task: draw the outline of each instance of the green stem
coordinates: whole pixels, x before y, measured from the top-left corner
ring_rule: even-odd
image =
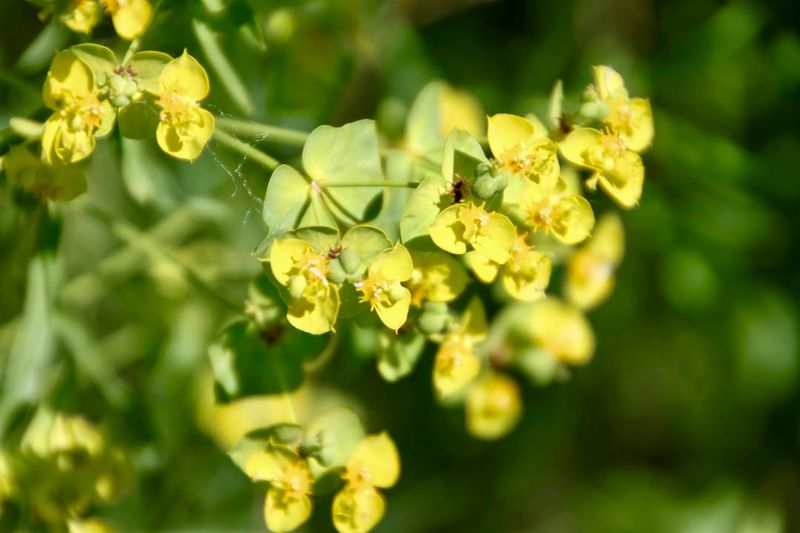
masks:
[[[268,169],[273,170],[279,166],[280,162],[254,147],[242,141],[230,134],[220,129],[215,129],[213,136],[217,141],[231,149],[240,153],[252,159]]]
[[[302,131],[262,124],[252,121],[219,116],[216,120],[217,126],[232,133],[238,134],[246,137],[283,144],[300,146],[304,144],[309,134]]]
[[[326,188],[353,187],[384,187],[415,188],[420,184],[417,182],[403,182],[381,181],[362,181],[360,182],[338,183],[327,185]]]
[[[123,58],[122,63],[124,65],[128,64],[132,57],[138,50],[141,44],[141,38],[135,38],[130,44]]]
[[[220,303],[229,309],[238,313],[241,312],[241,306],[234,303],[218,292],[190,267],[179,260],[150,235],[131,224],[91,204],[80,205],[82,211],[104,225],[119,238],[127,243],[130,247],[138,249],[151,257],[165,260],[179,268],[186,279],[199,290]]]

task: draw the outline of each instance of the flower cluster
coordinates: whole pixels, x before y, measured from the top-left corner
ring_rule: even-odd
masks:
[[[382,173],[373,126],[364,121],[339,128],[322,127],[310,134],[303,153],[304,172],[284,165],[275,170],[267,190],[264,217],[270,228],[262,258],[286,306],[286,317],[292,326],[313,335],[335,334],[355,323],[360,335],[373,328],[380,338],[375,350],[379,371],[388,380],[398,379],[412,371],[428,340],[436,346],[432,384],[442,403],[465,403],[468,431],[479,438],[496,439],[511,430],[523,412],[515,372],[539,384],[567,375],[569,366],[583,364],[591,358],[595,343],[592,329],[582,311],[596,306],[609,296],[625,248],[621,218],[609,205],[599,218],[586,196],[599,186],[619,206],[626,209],[639,203],[645,173],[639,153],[653,141],[652,115],[647,99],[630,98],[620,75],[608,66],[595,67],[595,82],[584,93],[577,112],[569,115],[558,96],[551,103],[552,129],[532,115],[497,114],[487,117],[484,143],[473,119],[462,120],[473,132],[453,127],[455,102],[440,106],[449,116],[438,147],[427,147],[409,138],[396,156],[409,162],[405,183]],[[404,204],[392,206],[390,190],[407,184]],[[563,300],[553,294],[550,280],[562,268]],[[383,208],[371,222],[368,206],[382,199]],[[578,176],[583,168],[591,172],[583,184]]]
[[[102,19],[104,10],[111,18],[114,28],[119,37],[129,41],[139,38],[147,29],[153,17],[153,7],[149,0],[53,0],[47,7],[45,13],[55,13],[57,19],[73,31],[82,34],[90,34]]]
[[[382,518],[386,504],[380,489],[390,488],[397,482],[400,472],[400,460],[395,444],[386,433],[353,438],[353,425],[360,427],[358,419],[347,411],[338,413],[334,411],[316,423],[318,429],[321,423],[324,429],[314,433],[314,424],[310,425],[305,435],[301,437],[299,426],[279,425],[266,430],[262,439],[245,444],[245,449],[240,451],[239,465],[253,481],[266,483],[267,487],[264,509],[264,520],[271,531],[284,532],[296,529],[310,518],[315,500],[334,492],[331,515],[334,526],[341,533],[363,533],[373,528]],[[343,433],[351,434],[351,438],[343,438]]]
[[[37,163],[32,144],[17,145],[5,156],[3,165],[10,183],[35,196],[59,200],[70,200],[86,189],[81,167],[77,165],[93,153],[97,139],[107,136],[117,124],[123,137],[139,140],[155,135],[162,150],[173,157],[190,161],[199,157],[214,130],[214,116],[199,104],[209,94],[209,81],[205,69],[186,51],[175,59],[161,52],[145,51],[135,53],[121,62],[110,49],[96,44],[81,44],[56,53],[47,74],[43,90],[43,102],[53,112],[40,129],[41,161]]]
[[[93,505],[111,500],[121,493],[128,483],[129,465],[121,450],[108,444],[102,434],[92,425],[81,417],[41,410],[36,415],[16,448],[0,450],[0,517],[8,510],[10,516],[16,512],[29,517],[33,524],[45,524],[51,530],[88,531],[111,531],[101,520],[86,517]]]

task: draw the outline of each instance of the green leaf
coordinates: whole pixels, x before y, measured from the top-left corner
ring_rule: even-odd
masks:
[[[354,448],[366,435],[360,419],[352,410],[345,408],[337,408],[317,418],[309,425],[303,445],[317,447],[319,451],[315,455],[325,458],[320,462],[310,460],[310,466],[315,477],[319,478],[325,472],[331,469],[345,466]]]
[[[563,84],[562,80],[558,79],[554,85],[551,91],[548,103],[548,117],[551,129],[560,129],[561,125],[561,119],[563,112],[563,101],[564,97]]]
[[[160,152],[156,149],[154,144],[125,139],[121,139],[121,169],[123,181],[132,198],[141,204],[154,204],[163,208],[170,208],[174,202],[174,190],[173,177],[164,163]]]
[[[373,226],[365,225],[359,225],[351,228],[342,237],[341,244],[343,248],[353,250],[357,253],[364,270],[380,252],[392,247],[392,243],[388,238],[383,231]]]
[[[215,32],[207,23],[195,18],[192,22],[192,27],[210,67],[214,72],[220,84],[228,94],[243,115],[250,115],[254,112],[255,106],[244,83],[239,74],[239,70],[232,64],[225,51],[227,47],[225,41],[228,36]]]
[[[56,280],[56,268],[54,258],[48,254],[36,255],[29,265],[27,283],[22,318],[10,351],[5,359],[0,376],[0,441],[10,419],[21,405],[36,401],[44,394],[46,384],[52,377],[51,361],[55,351],[55,342],[52,323],[52,312],[55,302]]]
[[[428,84],[421,90],[414,102],[408,116],[406,127],[406,145],[413,154],[421,156],[435,157],[440,153],[445,143],[445,139],[441,132],[440,103],[441,82],[436,81]]]
[[[246,439],[259,440],[266,442],[272,441],[283,444],[290,444],[297,443],[303,435],[303,430],[301,425],[290,423],[281,423],[249,431],[245,436]]]
[[[415,331],[405,333],[397,335],[389,331],[382,331],[379,339],[378,362],[378,369],[382,377],[391,383],[398,380],[412,372],[425,347],[426,341],[425,336]]]
[[[328,227],[305,227],[292,232],[295,236],[307,242],[319,253],[327,253],[328,251],[337,247],[339,243],[339,233],[336,229]]]
[[[449,186],[442,176],[429,176],[413,192],[400,221],[400,232],[402,241],[406,243],[418,237],[428,236],[428,228],[441,210],[452,203],[452,197],[447,193]]]
[[[408,204],[414,189],[410,187],[388,187],[384,193],[383,204],[380,212],[371,223],[385,232],[388,238],[395,242],[400,239],[400,230],[399,221],[403,212]],[[420,183],[426,176],[407,154],[398,150],[388,152],[385,165],[386,179],[391,182]]]
[[[263,209],[263,218],[270,234],[279,234],[295,228],[309,207],[310,199],[310,193],[309,183],[298,171],[287,165],[281,165],[273,173],[269,181],[266,192]]]
[[[98,86],[102,86],[106,84],[107,80],[114,72],[118,64],[116,57],[113,51],[104,46],[93,43],[83,43],[70,47],[69,50],[90,67],[94,73],[96,82]]]
[[[134,54],[127,65],[134,71],[136,81],[140,89],[157,95],[160,92],[159,79],[161,72],[166,64],[173,59],[168,54],[155,51],[142,51]]]
[[[298,388],[303,380],[303,366],[304,358],[312,357],[320,353],[327,342],[327,335],[317,336],[307,334],[287,326],[261,330],[246,321],[239,321],[228,327],[220,339],[208,349],[217,386],[218,398],[224,402],[247,396],[288,393]]]
[[[154,135],[159,122],[159,115],[157,110],[150,104],[143,102],[133,102],[120,109],[117,119],[120,132],[123,136],[129,139],[140,140],[148,139]]]
[[[442,163],[442,174],[446,181],[450,183],[454,182],[457,175],[469,180],[474,179],[478,165],[489,162],[479,142],[464,130],[454,129],[449,136],[445,145]]]
[[[358,222],[363,221],[374,198],[382,192],[382,187],[363,186],[351,187],[345,185],[366,182],[372,183],[383,181],[383,176],[374,121],[368,120],[361,120],[337,128],[325,125],[317,128],[308,136],[303,152],[303,165],[308,175],[322,190],[334,215],[338,218]]]

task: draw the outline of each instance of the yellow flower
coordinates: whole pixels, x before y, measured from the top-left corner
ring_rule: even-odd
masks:
[[[649,146],[652,142],[654,131],[652,113],[649,101],[643,98],[629,98],[623,79],[613,68],[605,66],[595,66],[594,70],[595,80],[595,88],[600,98],[608,107],[608,113],[603,121],[608,128],[619,136],[626,148],[635,152],[640,152]]]
[[[559,361],[570,364],[582,364],[587,362],[593,354],[595,346],[594,334],[585,316],[575,307],[554,298],[546,298],[532,304],[529,313],[531,327],[530,331],[536,344]]]
[[[591,207],[587,200],[578,194],[569,192],[565,181],[561,178],[554,188],[546,188],[533,183],[529,183],[519,191],[519,196],[516,200],[519,204],[525,224],[534,231],[540,231],[550,233],[558,240],[566,244],[575,244],[584,240],[590,233],[594,225],[594,215]]]
[[[185,51],[180,57],[174,59],[165,65],[159,77],[159,88],[157,104],[161,108],[159,125],[156,132],[159,146],[167,153],[179,159],[194,160],[201,154],[214,129],[215,123],[214,116],[198,104],[209,94],[209,81],[205,69]]]
[[[593,308],[607,298],[614,286],[614,273],[621,260],[624,253],[624,231],[621,219],[614,213],[605,214],[599,221],[592,238],[580,249],[575,252],[569,259],[565,286],[565,293],[568,300],[575,305],[583,309]]]
[[[102,11],[98,0],[72,0],[68,9],[59,18],[69,29],[78,33],[89,34],[99,22],[102,17]]]
[[[421,306],[423,301],[442,303],[450,302],[458,297],[463,291],[468,281],[467,275],[463,266],[451,256],[442,252],[415,252],[411,253],[413,265],[413,270],[409,285],[413,305],[417,307]]]
[[[435,356],[433,378],[434,387],[439,397],[443,399],[450,397],[460,392],[475,379],[480,371],[480,362],[475,353],[475,346],[486,337],[487,329],[485,313],[480,299],[474,298],[464,313],[460,322],[456,328],[445,335]]]
[[[515,237],[515,229],[513,224],[506,216],[496,212],[487,212],[483,207],[470,202],[458,203],[448,207],[438,214],[428,231],[433,241],[439,248],[456,255],[463,255],[470,249],[474,250],[495,263],[502,264],[508,261]]]
[[[315,251],[305,240],[293,238],[275,240],[270,249],[270,267],[278,283],[288,289],[289,299],[287,319],[294,327],[312,334],[321,334],[334,330],[339,308],[339,295],[337,287],[327,279],[329,258]]]
[[[368,436],[355,447],[348,461],[343,476],[347,484],[334,498],[332,509],[333,524],[340,533],[365,533],[374,527],[382,518],[385,508],[385,501],[378,488],[390,488],[396,483],[400,472],[400,460],[395,444],[386,432],[381,434]]]
[[[498,114],[488,118],[488,142],[499,167],[513,175],[523,176],[534,182],[549,188],[555,186],[560,174],[557,145],[547,137],[546,129],[538,120],[507,114]]]
[[[401,284],[411,279],[413,271],[413,264],[410,253],[403,245],[398,243],[394,248],[381,252],[369,266],[366,278],[354,284],[361,293],[361,301],[369,303],[372,311],[376,312],[383,323],[396,332],[406,321],[411,301],[411,292]]]
[[[69,50],[56,53],[47,75],[43,91],[44,104],[54,112],[45,123],[42,135],[42,158],[47,164],[68,163],[75,163],[89,156],[95,148],[95,137],[108,133],[113,125],[113,112],[109,103],[99,99],[100,92],[97,87],[92,69]]]
[[[87,519],[76,519],[68,521],[68,533],[113,533],[114,529],[107,523],[101,520],[94,518],[89,518]]]
[[[640,156],[636,153],[627,149],[623,140],[616,134],[610,131],[603,132],[590,128],[576,128],[558,146],[566,159],[577,165],[594,170],[594,174],[587,184],[592,188],[598,183],[607,194],[622,207],[629,208],[637,204],[641,196],[644,177],[644,169]]]
[[[472,436],[487,440],[492,440],[500,438],[512,430],[519,420],[522,410],[522,405],[519,388],[515,380],[505,375],[497,373],[492,373],[482,379],[471,388],[466,399],[466,416],[467,430]]]
[[[148,0],[101,0],[111,17],[115,30],[120,37],[126,40],[133,40],[141,36],[146,30],[150,23],[153,14],[153,10],[152,6]]]
[[[266,450],[262,449],[255,451],[248,460],[245,466],[245,471],[250,478],[257,481],[265,481],[269,483],[264,509],[264,516],[268,528],[278,533],[294,530],[308,520],[312,511],[312,501],[310,497],[313,485],[313,478],[305,460],[289,448],[274,446]]]
[[[497,276],[498,272],[502,270],[501,280],[504,288],[513,298],[523,301],[533,301],[543,297],[549,282],[552,269],[552,265],[548,256],[541,252],[537,251],[533,245],[528,243],[528,235],[520,232],[516,237],[511,252],[510,259],[502,266],[487,260],[480,254],[471,252],[466,255],[469,266],[480,280],[485,283],[491,283]]]

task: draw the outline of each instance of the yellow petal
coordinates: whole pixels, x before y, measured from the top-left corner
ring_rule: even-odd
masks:
[[[289,274],[296,262],[304,256],[314,252],[311,246],[304,240],[293,238],[287,238],[285,239],[278,239],[273,242],[270,248],[269,256],[270,266],[273,274],[280,284],[286,286],[289,282]]]
[[[463,237],[463,227],[458,222],[461,207],[459,203],[445,209],[438,214],[434,220],[433,224],[428,229],[429,234],[436,245],[443,250],[456,255],[461,255],[467,252],[467,244]]]
[[[613,172],[597,172],[599,186],[620,206],[627,209],[636,206],[641,198],[644,179],[644,167],[638,154],[631,152],[627,152],[622,158],[616,159]]]
[[[538,125],[524,117],[517,116],[512,114],[496,114],[488,118],[487,136],[491,151],[495,158],[502,161],[505,154],[519,145],[527,143],[535,139],[545,137],[547,132],[541,124]]]
[[[159,86],[162,92],[174,90],[179,94],[196,102],[204,99],[209,94],[209,80],[206,71],[198,61],[185,50],[180,57],[174,59],[165,65],[159,77]]]
[[[483,339],[486,335],[488,328],[485,311],[481,298],[473,297],[461,318],[460,325],[458,332],[473,341],[478,341]]]
[[[85,519],[70,520],[68,523],[68,533],[113,533],[114,529],[107,523],[101,520],[94,518],[89,518]]]
[[[389,328],[396,332],[406,323],[407,317],[411,302],[411,294],[409,290],[403,286],[398,289],[402,293],[401,297],[393,303],[388,304],[379,303],[376,307],[376,311],[381,321]]]
[[[42,159],[48,164],[54,165],[59,164],[71,164],[76,163],[90,156],[94,149],[96,144],[94,136],[86,130],[72,130],[69,126],[67,119],[63,118],[58,114],[53,114],[45,123],[42,136]]]
[[[557,239],[566,244],[575,244],[580,242],[588,237],[594,225],[594,214],[590,205],[586,199],[579,195],[567,195],[558,201],[554,209],[554,217],[555,221],[551,227],[553,233]]]
[[[566,159],[574,164],[585,167],[596,168],[589,159],[589,153],[597,147],[602,136],[602,132],[598,130],[590,128],[577,128],[570,132],[567,136],[558,146],[562,154]]]
[[[505,266],[502,279],[504,288],[513,298],[523,301],[533,301],[543,297],[549,284],[552,267],[550,259],[543,253],[533,251],[528,253],[520,260],[525,262],[521,264],[513,257]]]
[[[287,315],[288,322],[296,328],[311,334],[320,335],[334,330],[340,304],[338,289],[332,283],[328,288],[327,296],[319,301],[312,302],[302,299],[294,300],[290,302]]]
[[[467,263],[478,279],[484,283],[492,283],[496,277],[499,270],[499,265],[491,260],[480,252],[473,251],[466,254]]]
[[[464,267],[450,255],[440,252],[413,252],[412,257],[414,268],[412,276],[412,293],[415,306],[421,304],[422,300],[443,303],[452,301],[462,293],[468,282],[468,278]]]
[[[606,261],[615,265],[621,261],[624,255],[625,245],[625,240],[624,227],[620,216],[614,212],[608,212],[601,217],[595,227],[593,235],[588,245],[592,252],[600,256]]]
[[[152,6],[148,0],[127,0],[124,4],[120,1],[120,6],[112,16],[112,21],[116,32],[123,39],[131,41],[141,36],[145,32],[149,25],[152,18],[153,12]]]
[[[397,449],[393,441],[387,433],[383,433],[368,436],[359,442],[351,454],[346,466],[348,479],[352,482],[363,483],[382,488],[389,488],[397,482],[400,472],[400,461]]]
[[[411,256],[407,249],[402,244],[398,243],[392,249],[381,252],[374,260],[369,269],[370,274],[379,274],[390,280],[397,281],[406,281],[411,278],[413,270],[413,264]]]
[[[601,65],[594,67],[595,86],[601,99],[606,100],[613,98],[628,98],[628,93],[625,87],[623,77],[611,67]]]
[[[505,435],[513,429],[519,420],[522,410],[522,405],[519,389],[516,381],[502,374],[493,373],[479,381],[470,390],[466,399],[466,417],[467,429],[472,436],[479,438],[489,440],[497,439]]]
[[[258,449],[251,454],[245,465],[245,472],[247,476],[256,481],[260,481],[275,482],[281,479],[287,460],[285,456],[279,452]]]
[[[536,340],[537,344],[561,361],[571,364],[582,364],[588,362],[594,352],[595,342],[593,331],[583,313],[575,307],[553,298],[546,298],[532,304],[529,316],[531,323],[531,332]]]
[[[488,214],[488,218],[485,228],[485,232],[477,237],[473,245],[474,249],[490,260],[501,265],[507,262],[516,237],[516,230],[514,225],[509,218],[500,213],[493,212]]]
[[[448,398],[460,392],[477,377],[480,371],[480,362],[472,350],[472,343],[460,336],[456,335],[445,340],[437,352],[434,363],[433,381],[435,390],[440,398]]]
[[[208,111],[200,107],[196,107],[191,110],[190,122],[184,127],[176,126],[166,122],[160,122],[156,130],[158,143],[164,152],[179,159],[192,161],[201,155],[214,130],[215,122],[214,116]]]
[[[624,141],[627,148],[635,152],[641,152],[651,145],[654,135],[654,128],[652,112],[650,104],[647,99],[639,98],[633,98],[628,103],[628,112],[630,115],[626,121],[626,128],[618,130],[618,133]]]
[[[73,7],[61,17],[62,22],[71,30],[78,33],[89,34],[100,21],[102,18],[102,10],[98,0],[84,0],[77,3],[73,3]]]
[[[567,273],[565,280],[564,294],[571,303],[581,309],[588,310],[598,305],[610,295],[614,285],[613,269],[609,264],[604,262],[589,250],[579,250],[569,259]]]
[[[354,486],[348,485],[335,496],[332,507],[332,517],[334,525],[339,533],[365,533],[373,528],[381,519],[385,510],[385,500],[378,490],[370,486]]]
[[[46,106],[54,110],[61,109],[66,101],[70,101],[74,98],[93,92],[95,88],[95,82],[94,75],[90,67],[69,50],[65,50],[55,54],[48,72],[43,89],[43,99]]]
[[[312,503],[310,499],[307,495],[289,495],[284,491],[271,486],[267,493],[264,509],[264,515],[267,526],[271,531],[278,533],[292,531],[307,521],[311,514],[312,508]]]

